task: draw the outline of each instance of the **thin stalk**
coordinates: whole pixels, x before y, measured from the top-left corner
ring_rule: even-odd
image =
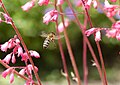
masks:
[[[85,35],[84,39],[85,38],[87,44],[90,51],[95,62],[96,66],[98,70],[98,72],[102,81],[103,81],[102,75],[102,71],[99,64],[96,56],[90,43],[84,32],[83,28],[84,28],[81,24],[76,14],[75,13],[74,9],[73,9],[71,4],[69,0],[66,0],[66,1],[71,9],[73,13],[73,14],[75,17],[75,19],[77,23],[80,28],[80,29],[82,33],[84,37]]]
[[[66,66],[66,61],[63,49],[61,39],[58,39],[59,48],[61,56],[64,69],[66,80],[67,78],[68,84],[69,85],[70,85],[70,79],[68,73],[67,64]],[[58,23],[56,23],[56,32],[59,38],[60,36],[60,35],[58,31],[58,30],[57,26],[58,28]]]
[[[24,40],[23,40],[21,35],[18,29],[15,25],[13,21],[11,19],[11,23],[13,24],[11,24],[15,31],[17,35],[20,40],[23,47],[29,57],[29,60],[33,67],[33,71],[37,80],[38,84],[38,85],[42,85],[40,79],[36,70],[35,69],[33,61],[28,51],[26,44],[24,42]],[[6,8],[3,3],[2,0],[0,0],[0,1],[2,4],[2,8],[7,15],[10,16],[10,15],[6,9]]]
[[[87,45],[85,40],[85,36],[83,36],[83,73],[84,77],[83,75],[84,79],[84,85],[88,85],[88,73],[87,60]],[[84,32],[85,32],[87,24],[87,16],[85,14],[84,25]]]
[[[81,85],[81,80],[79,74],[78,69],[76,65],[76,64],[73,53],[71,47],[67,33],[65,27],[66,29],[64,22],[64,16],[62,14],[61,16],[64,29],[64,34],[67,47],[70,57],[73,68],[76,76],[78,85]],[[62,9],[61,5],[60,7],[59,5],[60,12],[63,12]]]
[[[70,79],[68,73],[67,64],[66,66],[66,61],[63,49],[62,44],[60,37],[60,35],[58,29],[58,19],[56,22],[56,32],[59,38],[58,40],[59,48],[62,60],[64,70],[66,79],[67,79],[68,85],[70,85]],[[55,2],[54,6],[57,11],[57,5],[56,7],[57,0],[55,0],[54,4]]]
[[[96,42],[99,54],[102,67],[102,69],[104,76],[103,74],[104,78],[103,82],[105,85],[109,85],[107,83],[106,72],[104,64],[104,62],[101,50],[99,42]],[[87,9],[85,6],[85,4],[83,0],[81,0],[83,4],[86,14],[87,18],[88,16],[88,20],[90,23],[90,27],[92,28],[93,27],[92,22]]]

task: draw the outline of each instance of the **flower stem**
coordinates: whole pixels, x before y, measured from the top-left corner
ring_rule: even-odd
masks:
[[[65,28],[66,28],[64,22],[64,16],[62,14],[61,16],[64,29],[64,34],[67,47],[70,57],[73,68],[76,76],[78,85],[81,85],[81,80],[79,74],[78,69],[76,65],[76,64],[72,50],[70,44],[68,36]],[[63,12],[62,9],[61,5],[60,7],[59,5],[60,12]]]
[[[104,62],[101,50],[99,42],[96,42],[99,54],[101,63],[102,65],[102,69],[104,76],[104,77],[103,81],[105,85],[109,85],[107,83],[106,72],[104,64]],[[88,21],[90,22],[90,26],[92,29],[93,26],[87,9],[85,6],[85,4],[83,0],[81,0],[84,6],[86,14],[88,18]]]
[[[94,60],[99,73],[100,77],[102,81],[103,82],[102,71],[99,64],[95,54],[91,45],[89,41],[84,32],[83,28],[84,28],[80,22],[76,14],[75,13],[75,12],[72,7],[71,2],[68,0],[66,0],[66,1],[71,9],[75,18],[76,21],[84,37],[90,51]],[[105,83],[103,83],[103,84],[104,84]]]
[[[21,42],[21,44],[22,44],[24,49],[29,57],[30,63],[32,64],[34,73],[38,83],[38,85],[42,85],[40,81],[40,79],[36,70],[35,69],[33,61],[29,53],[25,43],[24,44],[24,40],[23,40],[21,35],[19,31],[12,20],[11,21],[12,24],[11,24],[17,35]],[[2,4],[2,8],[7,15],[10,16],[3,3],[2,0],[0,0],[0,1]]]

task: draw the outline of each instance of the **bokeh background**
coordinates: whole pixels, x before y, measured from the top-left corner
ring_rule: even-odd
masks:
[[[46,85],[48,85],[48,83],[51,85],[50,82],[51,81],[56,83],[55,85],[59,85],[56,82],[60,82],[60,85],[65,85],[66,82],[64,81],[65,77],[61,75],[61,69],[63,69],[62,61],[61,58],[57,41],[55,41],[57,47],[56,47],[52,44],[51,43],[48,49],[43,49],[42,45],[45,38],[40,37],[40,35],[41,31],[50,32],[56,32],[55,25],[55,23],[50,23],[47,25],[42,22],[42,18],[44,14],[47,10],[51,9],[54,7],[52,5],[40,7],[36,2],[36,4],[32,9],[27,12],[24,12],[20,7],[30,0],[3,0],[4,3],[8,11],[13,19],[15,24],[18,28],[29,50],[35,50],[40,53],[41,58],[37,59],[32,58],[35,64],[39,69],[39,75],[43,83],[44,81]],[[120,61],[120,57],[119,53],[120,49],[120,42],[115,39],[108,39],[103,32],[102,39],[100,43],[102,52],[103,52],[103,56],[105,64],[108,81],[109,81],[111,85],[118,85],[116,83],[117,81],[119,85],[120,75],[120,64],[119,66]],[[65,16],[65,17],[70,19],[71,21],[69,26],[67,30],[68,35],[71,45],[76,61],[79,71],[81,77],[83,80],[83,63],[82,56],[83,48],[82,43],[83,45],[83,37],[80,30],[74,21],[74,17],[72,16]],[[91,8],[90,10],[90,14],[92,21],[94,27],[111,27],[111,23],[108,18],[104,15],[100,9],[95,9]],[[15,35],[15,32],[11,26],[5,23],[0,23],[0,44],[4,43]],[[100,81],[99,75],[95,66],[93,68],[91,60],[93,60],[89,51],[88,49],[87,56],[87,61],[89,74],[88,75],[89,82],[93,82]],[[69,71],[69,75],[73,70],[69,56],[64,38],[61,38],[62,42],[63,48],[65,55],[67,64]],[[91,43],[96,54],[97,56],[98,54],[96,46],[96,45],[94,41],[94,37],[90,35],[89,39]],[[0,82],[4,83],[1,85],[8,85],[9,81],[8,82],[9,78],[6,79],[0,78]],[[16,64],[10,64],[10,66],[13,66],[24,65],[24,63],[20,61],[19,57]],[[66,3],[65,4],[63,8],[64,8],[64,12],[70,12],[70,10]],[[79,19],[82,23],[83,22],[84,16],[83,14],[78,14]],[[19,85],[15,83],[17,82],[21,83],[25,81],[18,79],[16,76],[16,80],[13,84],[17,85]],[[0,52],[0,56],[2,60],[3,59],[7,53]],[[83,11],[80,7],[78,8],[74,6],[76,12],[81,12]],[[1,64],[0,67],[1,72],[5,69]],[[115,17],[116,20],[120,19],[118,18],[120,17]],[[0,11],[3,11],[1,7]],[[73,0],[73,4],[75,4]],[[62,81],[65,83],[61,83]],[[90,26],[86,27],[89,28],[89,27]],[[63,35],[63,33],[60,34]],[[98,59],[99,61],[99,56]]]

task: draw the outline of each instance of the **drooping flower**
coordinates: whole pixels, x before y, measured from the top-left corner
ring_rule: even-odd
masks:
[[[44,5],[48,5],[49,1],[50,0],[39,0],[38,3],[40,6]]]
[[[9,64],[10,60],[12,56],[11,55],[13,54],[9,53],[11,54],[7,54],[7,56],[2,60],[6,63]]]
[[[58,11],[56,10],[52,10],[48,12],[44,15],[43,19],[43,23],[47,24],[51,21],[56,21],[58,17]]]
[[[6,78],[6,76],[12,72],[13,68],[9,68],[7,69],[3,72],[2,73],[2,77]]]
[[[8,44],[10,43],[6,42],[4,44],[0,45],[0,47],[1,51],[6,52],[8,48]]]
[[[101,41],[101,35],[100,31],[97,31],[95,34],[95,41]]]
[[[10,75],[10,84],[13,83],[14,79],[14,75],[13,71]]]
[[[25,5],[21,6],[22,10],[27,12],[29,10],[35,5],[35,0],[30,0],[32,1],[27,2]]]
[[[31,50],[29,51],[30,55],[31,56],[32,56],[36,58],[40,58],[40,56],[38,52]]]
[[[19,74],[24,75],[25,74],[25,70],[27,69],[21,69],[19,72]]]
[[[99,29],[96,28],[92,28],[90,29],[85,31],[85,33],[88,37],[89,36],[94,33]]]
[[[7,24],[11,24],[11,22],[12,18],[7,15],[8,14],[3,13],[3,18],[4,16],[5,21]]]
[[[107,16],[110,17],[114,16],[117,12],[116,8],[118,8],[118,6],[116,5],[112,5],[107,1],[109,0],[105,0],[104,5],[105,3],[104,8],[104,10],[108,11],[107,12]]]
[[[57,5],[62,5],[64,2],[64,0],[57,0]]]
[[[62,21],[58,26],[58,30],[59,32],[63,32],[64,31],[64,27]],[[69,26],[69,20],[67,19],[65,19],[64,24],[66,28]]]

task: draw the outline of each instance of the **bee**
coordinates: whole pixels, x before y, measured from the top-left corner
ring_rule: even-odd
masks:
[[[46,38],[43,43],[43,48],[46,48],[44,49],[48,48],[48,47],[51,41],[52,43],[53,41],[54,45],[56,45],[54,41],[55,40],[57,40],[65,36],[62,35],[58,36],[53,32],[47,33],[46,34],[43,30],[41,35],[39,36],[44,37]]]

